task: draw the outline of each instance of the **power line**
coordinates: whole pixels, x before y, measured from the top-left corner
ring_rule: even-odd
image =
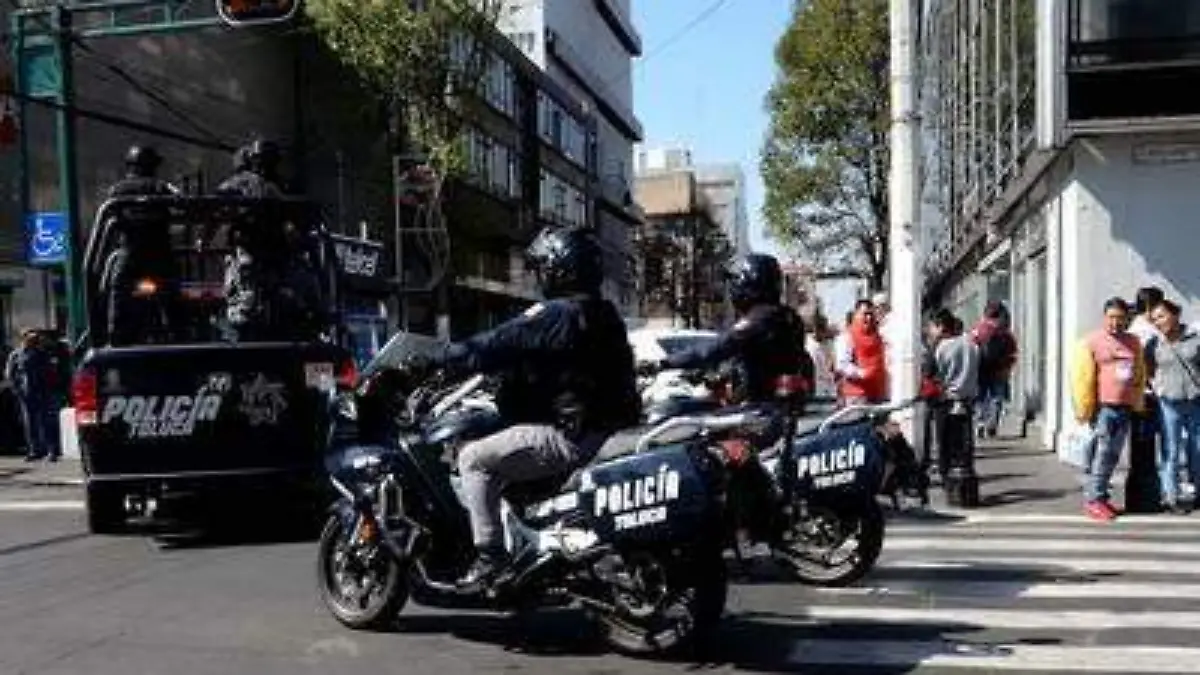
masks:
[[[79,117],[89,119],[120,128],[128,129],[167,139],[181,142],[204,148],[228,152],[236,149],[233,145],[214,141],[185,134],[165,130],[152,125],[133,121],[111,114],[79,107],[75,105],[65,105],[56,101],[14,91],[6,95],[16,100],[57,110],[73,111]]]
[[[229,145],[217,135],[174,106],[165,95],[153,90],[116,65],[99,53],[77,35],[68,30],[65,37],[70,43],[98,64],[118,77],[148,99],[156,103],[190,128],[209,139],[201,145],[225,147]],[[52,34],[58,34],[58,30],[42,12],[31,16],[36,16],[43,29]],[[15,11],[23,11],[17,0],[6,0]],[[170,137],[160,131],[155,135]]]
[[[729,0],[717,0],[701,11],[686,24],[665,40],[643,56],[638,63],[641,64],[664,51],[714,15],[724,6],[728,4]]]

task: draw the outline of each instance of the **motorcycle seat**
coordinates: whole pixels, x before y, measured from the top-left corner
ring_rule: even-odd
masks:
[[[810,419],[798,421],[794,440],[799,440],[814,436],[816,435],[823,420],[817,419]],[[828,427],[831,430],[854,426],[864,423],[867,419],[847,419],[842,421],[836,422]]]

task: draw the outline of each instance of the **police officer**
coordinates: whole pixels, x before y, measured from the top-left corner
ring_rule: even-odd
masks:
[[[219,185],[216,191],[220,194],[232,194],[255,198],[276,198],[284,195],[280,186],[279,169],[281,154],[278,145],[271,141],[257,138],[250,143],[234,152],[234,173]]]
[[[109,188],[109,197],[144,195],[166,196],[179,194],[178,188],[157,177],[157,173],[163,161],[158,152],[151,146],[136,144],[127,149],[124,160],[127,174]]]
[[[594,458],[604,441],[616,431],[636,424],[640,413],[633,358],[624,322],[616,307],[601,296],[601,251],[593,236],[583,229],[547,229],[539,234],[526,252],[527,265],[534,271],[545,300],[496,328],[451,345],[433,359],[415,359],[401,367],[412,377],[436,367],[452,373],[493,373],[502,375],[496,404],[511,427],[463,447],[458,463],[478,559],[458,582],[461,589],[477,590],[499,580],[508,563],[500,514],[501,493],[506,484],[533,481],[566,474]]]
[[[107,340],[114,344],[133,344],[143,333],[167,328],[177,307],[173,295],[169,234],[169,215],[164,207],[146,209],[124,210],[121,215],[124,220],[118,234],[118,243],[107,259],[101,276],[100,293],[107,303],[106,320],[93,322],[93,337],[100,341]],[[179,194],[178,188],[156,177],[163,160],[154,147],[136,144],[129,147],[125,154],[126,175],[109,189],[109,197],[148,196],[170,196]]]
[[[669,355],[661,362],[646,364],[639,369],[650,374],[662,369],[695,369],[728,361],[732,362],[734,374],[734,398],[739,402],[752,403],[773,401],[775,396],[776,380],[783,375],[801,375],[812,382],[813,363],[805,348],[805,330],[802,319],[789,307],[782,303],[782,273],[779,263],[772,255],[751,254],[735,262],[728,279],[729,295],[738,316],[736,323],[717,340]]]

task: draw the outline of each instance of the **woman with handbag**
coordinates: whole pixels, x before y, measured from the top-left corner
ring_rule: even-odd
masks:
[[[1146,346],[1146,356],[1160,408],[1162,423],[1162,441],[1159,459],[1160,483],[1165,509],[1177,514],[1187,513],[1191,509],[1180,505],[1178,471],[1181,457],[1186,453],[1190,481],[1194,487],[1200,487],[1200,330],[1180,321],[1180,306],[1170,301],[1164,300],[1157,303],[1151,311],[1151,319],[1161,335],[1151,337]]]

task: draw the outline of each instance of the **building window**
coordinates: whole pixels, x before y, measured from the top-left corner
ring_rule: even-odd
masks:
[[[466,142],[469,180],[473,185],[505,198],[515,198],[520,196],[520,165],[518,153],[511,147],[476,129],[468,130]]]
[[[540,138],[552,146],[573,162],[582,167],[587,169],[590,139],[591,135],[585,124],[574,117],[557,102],[543,92],[538,92],[538,129]]]
[[[587,225],[587,198],[583,191],[561,177],[543,169],[540,178],[540,215],[545,219],[569,225]]]
[[[533,32],[520,32],[508,34],[510,41],[529,57],[533,59],[536,53],[537,45],[537,34]]]

